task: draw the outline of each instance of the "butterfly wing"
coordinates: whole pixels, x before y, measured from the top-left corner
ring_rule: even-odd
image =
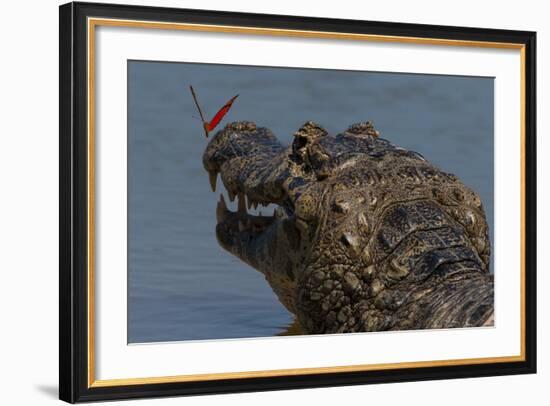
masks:
[[[208,132],[212,131],[219,123],[230,109],[233,103],[238,96],[239,95],[236,95],[233,97],[221,108],[219,110],[214,116],[211,121],[207,123],[206,128]]]

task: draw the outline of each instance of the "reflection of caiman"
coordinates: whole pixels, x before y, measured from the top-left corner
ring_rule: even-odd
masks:
[[[261,272],[285,307],[295,315],[304,333],[321,333],[462,327],[493,325],[493,276],[488,272],[490,253],[488,229],[480,198],[453,175],[437,169],[418,154],[395,146],[383,139],[369,122],[356,124],[334,138],[314,122],[308,122],[296,132],[293,144],[285,149],[271,132],[250,122],[237,122],[228,125],[211,139],[202,160],[214,189],[218,172],[231,200],[238,196],[238,211],[228,211],[222,195],[217,208],[217,238],[222,247]],[[247,213],[247,208],[270,204],[278,205],[272,216],[255,216]]]

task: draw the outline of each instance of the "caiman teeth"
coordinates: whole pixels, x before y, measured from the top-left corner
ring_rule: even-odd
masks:
[[[238,212],[241,213],[246,213],[246,198],[244,194],[243,193],[239,193],[238,196]]]
[[[247,205],[248,209],[255,208],[253,209],[257,209],[258,206],[258,202],[252,199],[248,196],[247,199]]]
[[[209,176],[209,180],[212,191],[215,192],[216,190],[217,176],[217,172],[215,171],[210,171],[208,172]]]
[[[220,200],[217,205],[216,212],[216,218],[218,223],[219,223],[223,222],[225,218],[228,211],[223,194],[220,194]]]

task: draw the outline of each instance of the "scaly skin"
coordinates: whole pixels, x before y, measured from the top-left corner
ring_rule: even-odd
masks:
[[[334,138],[314,122],[308,122],[297,131],[292,145],[285,148],[267,128],[258,128],[252,122],[236,122],[228,125],[212,138],[203,156],[203,163],[214,186],[219,173],[231,200],[239,196],[238,212],[229,211],[222,196],[218,205],[216,235],[221,246],[262,273],[284,306],[295,314],[304,333],[325,333],[463,327],[491,325],[493,318],[493,276],[488,272],[490,253],[487,224],[480,198],[454,176],[437,169],[418,154],[395,146],[381,138],[370,122],[355,124]],[[246,203],[250,206],[278,204],[273,216],[264,217],[247,214]]]

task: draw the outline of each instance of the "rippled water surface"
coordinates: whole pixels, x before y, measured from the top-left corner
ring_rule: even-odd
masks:
[[[220,248],[215,237],[215,210],[217,195],[212,193],[201,160],[206,143],[200,122],[192,116],[197,114],[187,86],[194,85],[205,114],[210,116],[234,94],[240,94],[226,120],[249,120],[270,128],[285,144],[291,141],[292,133],[308,120],[315,120],[333,134],[341,131],[354,122],[372,120],[383,137],[400,146],[417,151],[437,166],[458,176],[481,195],[493,235],[493,78],[483,78],[317,70],[130,61],[128,65],[128,303],[128,330],[130,343],[165,341],[272,336],[284,331],[292,320],[259,273]]]

